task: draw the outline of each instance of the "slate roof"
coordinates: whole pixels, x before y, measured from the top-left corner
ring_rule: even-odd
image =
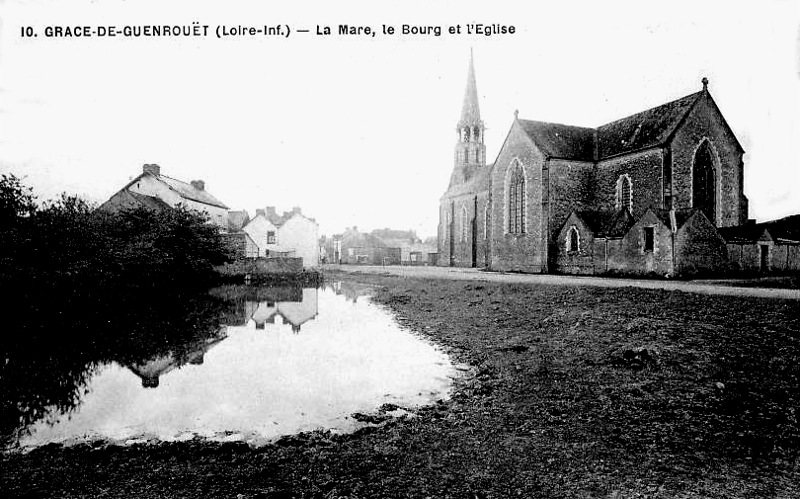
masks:
[[[222,208],[227,209],[228,207],[206,191],[198,189],[191,185],[182,181],[163,175],[153,175],[154,177],[168,185],[173,190],[186,199],[188,199],[205,204]]]
[[[660,145],[667,142],[688,113],[705,91],[701,91],[595,128],[578,127],[560,124],[519,119],[519,123],[525,132],[542,151],[545,155],[552,157],[585,161],[595,161]]]
[[[597,129],[598,160],[663,144],[668,141],[672,134],[700,97],[705,91],[701,91],[601,126]]]
[[[119,209],[143,207],[154,210],[159,210],[171,207],[166,203],[158,198],[137,193],[132,192],[126,189],[123,189],[115,194],[98,208],[102,210],[112,210]]]
[[[773,240],[796,241],[800,241],[800,215],[792,215],[784,218],[771,221],[759,223],[753,223],[731,227],[726,227],[718,229],[720,233],[727,242],[748,243],[754,243],[758,241],[766,229]]]
[[[341,236],[342,246],[345,247],[365,247],[384,248],[388,247],[384,241],[377,237],[371,234],[358,232],[356,229],[349,229]]]
[[[688,220],[695,212],[700,210],[695,208],[689,209],[675,210],[675,221],[674,228],[670,214],[670,210],[651,208],[648,209],[653,212],[662,222],[666,226],[672,230],[676,231],[685,224]]]
[[[596,237],[623,237],[634,223],[633,218],[627,209],[621,209],[617,211],[605,210],[587,210],[574,212],[587,226],[592,231]]]
[[[594,161],[594,129],[567,125],[519,119],[519,122],[525,132],[542,151],[546,155],[552,157],[589,161]]]

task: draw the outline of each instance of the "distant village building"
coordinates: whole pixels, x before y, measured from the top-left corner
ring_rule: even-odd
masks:
[[[760,249],[738,250],[736,245],[748,227],[748,201],[744,193],[743,149],[708,91],[705,77],[700,91],[594,129],[520,119],[517,112],[494,164],[486,164],[483,123],[480,114],[473,62],[470,58],[466,90],[457,131],[454,166],[448,188],[440,200],[438,250],[440,265],[489,268],[493,270],[585,274],[617,273],[673,275],[720,271],[754,259],[747,251],[764,252],[755,259],[764,261],[763,267],[779,268],[774,261],[785,256],[791,262],[796,254],[777,246],[772,231],[750,237],[747,243]],[[784,245],[794,244],[789,236]]]
[[[343,234],[334,236],[332,243],[335,247],[331,252],[334,256],[334,263],[351,264],[390,265],[399,265],[401,261],[401,248],[397,246],[392,247],[375,235],[358,232],[358,227],[354,226],[346,229]]]
[[[280,256],[302,258],[304,268],[315,267],[319,261],[318,224],[314,219],[305,216],[299,207],[279,215],[272,206],[261,209],[256,209],[256,215],[251,219],[240,214],[243,212],[231,212],[231,219],[229,223],[232,229],[241,225],[241,231],[247,234],[258,247],[257,257],[276,257]]]
[[[758,223],[753,222],[742,226],[721,228],[720,232],[726,241],[729,258],[740,270],[766,272],[774,271],[783,272],[800,272],[800,215],[794,215],[768,222]]]
[[[169,206],[173,208],[182,205],[189,209],[204,213],[209,217],[210,222],[223,229],[227,229],[228,223],[228,207],[205,190],[205,182],[201,180],[194,180],[188,183],[163,175],[158,164],[144,164],[142,173],[132,180],[100,206],[101,210],[115,211],[120,209],[143,206],[148,208],[157,209]]]
[[[324,237],[320,239],[321,252],[326,263],[384,265],[435,265],[436,253],[436,242],[434,237],[423,242],[413,230],[376,229],[368,233],[361,233],[355,226],[347,229],[343,234],[337,234],[330,238]]]

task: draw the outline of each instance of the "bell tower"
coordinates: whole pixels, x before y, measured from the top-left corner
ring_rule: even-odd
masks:
[[[485,154],[484,133],[485,128],[480,116],[472,50],[471,49],[467,82],[462,106],[461,117],[457,124],[458,140],[455,147],[454,168],[450,184],[451,186],[468,181],[476,172],[478,168],[485,166],[486,162]]]

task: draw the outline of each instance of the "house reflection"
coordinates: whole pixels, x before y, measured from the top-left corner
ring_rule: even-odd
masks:
[[[186,365],[202,365],[207,352],[226,338],[228,334],[228,326],[246,326],[252,319],[256,329],[265,329],[266,324],[277,324],[276,318],[280,317],[280,323],[291,325],[291,330],[296,334],[300,332],[303,325],[317,317],[318,313],[318,290],[314,288],[302,288],[298,286],[266,287],[247,287],[236,286],[216,289],[212,294],[227,301],[228,305],[223,312],[221,318],[222,326],[217,334],[202,341],[195,341],[172,350],[141,361],[120,363],[140,378],[143,387],[154,388],[159,386],[161,377]]]
[[[294,333],[299,333],[303,324],[316,318],[318,314],[318,290],[314,288],[295,288],[297,294],[293,296],[285,294],[281,295],[282,301],[245,301],[245,324],[250,320],[254,321],[256,329],[265,329],[266,324],[276,324],[276,317],[280,317],[283,324],[290,324]],[[288,292],[283,289],[283,293]]]
[[[372,286],[348,281],[344,282],[340,281],[326,283],[326,288],[332,290],[337,295],[343,295],[347,301],[357,303],[359,297],[369,295],[372,290]]]
[[[151,358],[142,362],[124,365],[140,378],[143,388],[155,388],[159,386],[161,376],[186,365],[203,365],[205,353],[227,337],[227,327],[221,327],[218,336],[187,346],[180,352],[171,352]]]

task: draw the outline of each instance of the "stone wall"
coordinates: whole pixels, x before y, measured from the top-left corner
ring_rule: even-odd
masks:
[[[608,250],[606,266],[608,272],[613,273],[647,275],[670,275],[674,272],[673,265],[673,242],[671,230],[650,210],[641,217],[631,228],[622,239],[608,239]],[[653,227],[654,243],[652,251],[645,250],[645,227]]]
[[[568,219],[554,239],[552,246],[552,251],[555,256],[553,270],[560,273],[575,274],[595,274],[595,242],[593,234],[578,217],[573,214]],[[573,226],[578,232],[578,250],[568,251],[568,240]]]
[[[729,269],[728,253],[725,242],[716,229],[700,211],[696,211],[683,225],[675,235],[675,252],[676,272],[681,275],[687,275],[717,273]]]
[[[492,249],[490,257],[492,270],[543,273],[548,271],[547,259],[549,232],[546,217],[542,216],[549,211],[543,204],[543,199],[547,199],[544,186],[550,185],[544,165],[544,156],[535,146],[522,129],[519,123],[515,121],[493,168],[491,182],[492,217],[491,232]],[[508,213],[507,190],[509,168],[515,160],[519,160],[524,169],[525,179],[525,229],[525,234],[512,234],[508,232]]]
[[[734,136],[710,96],[706,94],[696,104],[676,133],[670,145],[671,149],[675,209],[692,208],[692,168],[695,152],[704,140],[708,140],[714,157],[717,182],[717,227],[724,227],[744,224],[747,220],[747,201],[743,193],[744,169],[742,154]]]
[[[663,154],[661,148],[654,148],[648,150],[599,162],[597,167],[596,194],[596,208],[604,210],[616,211],[617,184],[619,177],[626,174],[630,177],[632,185],[632,214],[635,219],[639,219],[650,208],[660,209],[663,205],[663,186],[662,182],[663,164]]]

